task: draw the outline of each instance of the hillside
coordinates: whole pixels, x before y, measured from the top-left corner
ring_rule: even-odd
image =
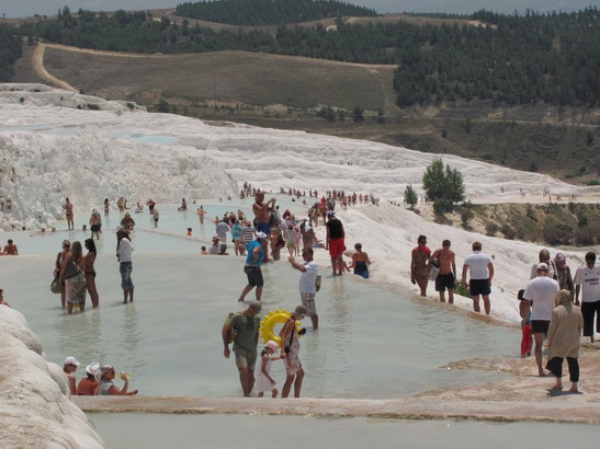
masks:
[[[299,129],[338,136],[373,140],[427,152],[454,154],[523,170],[553,174],[572,183],[585,184],[600,180],[600,111],[587,108],[557,108],[542,106],[492,107],[488,104],[477,102],[422,108],[418,107],[399,109],[394,103],[394,93],[391,88],[394,67],[355,64],[243,52],[217,52],[195,55],[129,55],[107,52],[84,51],[66,47],[51,46],[45,49],[43,61],[47,71],[81,91],[111,99],[134,101],[155,110],[161,105],[161,110],[212,120],[226,120],[282,129]],[[36,75],[31,60],[36,46],[24,45],[24,55],[15,66],[14,82],[48,82]],[[329,105],[342,112],[332,122],[315,116],[320,105]],[[363,123],[352,121],[352,109],[358,105],[365,109]],[[232,71],[232,60],[239,69]]]
[[[269,105],[283,105],[277,109],[285,111],[287,107],[298,108],[313,108],[320,104],[328,104],[350,109],[358,104],[368,109],[377,110],[394,101],[391,88],[394,66],[352,64],[312,59],[234,51],[214,52],[195,55],[122,55],[112,52],[79,51],[62,46],[47,46],[44,55],[44,65],[49,72],[80,90],[110,99],[126,99],[146,105],[156,105],[162,98],[177,106],[179,113],[196,108],[214,108],[215,104],[251,112],[253,108]],[[15,82],[32,81],[31,57],[35,47],[30,46],[25,49],[26,54],[16,67]],[[232,70],[233,60],[238,70]]]
[[[398,21],[361,23],[357,17],[342,16],[347,13],[374,15],[373,11],[354,10],[351,6],[335,2],[307,0],[299,4],[287,4],[288,0],[278,0],[272,4],[245,0],[224,0],[215,2],[180,5],[176,11],[199,18],[244,26],[259,24],[278,25],[276,30],[222,28],[217,31],[212,27],[190,22],[187,18],[174,22],[166,15],[156,16],[146,11],[117,11],[113,14],[82,10],[74,15],[67,6],[55,17],[22,22],[12,33],[26,37],[30,44],[36,40],[90,49],[144,53],[184,54],[237,50],[371,64],[398,64],[393,81],[397,104],[401,107],[419,106],[438,106],[444,103],[483,101],[496,106],[534,105],[539,104],[566,107],[600,107],[600,89],[598,63],[600,56],[597,40],[600,13],[592,7],[575,13],[542,14],[530,11],[525,15],[502,15],[482,10],[463,18],[464,23]],[[325,26],[319,23],[308,27],[290,20],[318,20],[335,18],[334,24]]]
[[[591,8],[571,14],[507,16],[481,11],[470,16],[441,17],[402,15],[327,18],[282,26],[225,25],[177,16],[173,10],[102,13],[79,11],[76,15],[66,8],[56,17],[23,24],[14,31],[28,36],[23,56],[15,66],[12,81],[48,82],[82,92],[140,103],[153,110],[218,120],[230,120],[267,127],[309,130],[333,135],[374,140],[427,152],[456,154],[527,171],[549,173],[578,184],[600,183],[600,134],[598,48],[596,44],[598,11]],[[320,2],[307,2],[315,8]]]
[[[600,243],[598,239],[600,232],[600,204],[583,204],[561,197],[558,202],[554,194],[551,203],[546,195],[546,204],[535,204],[540,200],[539,196],[532,197],[528,203],[475,204],[461,207],[451,214],[447,214],[444,219],[434,218],[428,205],[423,215],[440,223],[445,224],[494,237],[501,237],[506,239],[540,243],[553,246],[566,245],[591,246]]]

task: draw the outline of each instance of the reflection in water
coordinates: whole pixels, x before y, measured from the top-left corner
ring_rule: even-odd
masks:
[[[322,396],[323,392],[322,387],[327,385],[329,373],[323,367],[327,365],[327,352],[322,350],[321,340],[318,334],[319,330],[315,331],[309,329],[301,341],[302,349],[301,357],[306,375],[307,382],[314,386],[315,397]],[[309,322],[311,320],[307,317],[305,321]]]
[[[141,335],[138,329],[137,323],[138,324],[136,312],[135,304],[130,304],[125,307],[125,311],[124,313],[125,319],[123,323],[123,341],[126,349],[130,354],[136,352],[139,343],[141,339]]]
[[[330,318],[326,324],[327,344],[333,352],[327,351],[315,360],[315,370],[318,360],[322,362],[322,375],[327,381],[322,384],[320,394],[325,396],[341,382],[346,376],[352,372],[353,364],[350,358],[350,354],[353,337],[353,328],[350,316],[350,309],[352,302],[350,294],[347,292],[345,280],[340,277],[331,277],[327,276],[324,280],[327,294]],[[341,397],[346,393],[340,392]],[[321,327],[325,324],[321,322]]]
[[[350,305],[350,298],[346,291],[344,281],[339,277],[330,278],[331,282],[327,283],[330,287],[330,294],[333,302],[332,327],[335,332],[344,334],[348,329],[349,323],[348,316]]]
[[[106,351],[102,344],[103,339],[102,332],[102,315],[98,309],[81,313],[77,313],[70,315],[63,314],[55,320],[55,325],[59,349],[58,354],[54,351],[56,357],[66,358],[68,356],[75,356],[83,365],[94,361],[101,361],[105,359],[106,355]]]

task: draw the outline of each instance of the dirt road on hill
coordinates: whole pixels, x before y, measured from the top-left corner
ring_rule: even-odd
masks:
[[[74,92],[79,92],[78,90],[69,84],[55,77],[46,71],[43,61],[44,56],[45,52],[46,44],[38,44],[35,49],[32,56],[32,66],[36,75],[42,79],[48,82],[56,87],[69,91]]]

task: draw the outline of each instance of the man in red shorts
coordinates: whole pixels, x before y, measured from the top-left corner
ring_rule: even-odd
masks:
[[[326,224],[326,249],[328,249],[331,259],[333,274],[334,276],[343,274],[344,269],[344,263],[342,256],[346,248],[344,242],[345,235],[343,226],[340,220],[336,218],[334,212],[330,211],[328,214],[328,220]]]

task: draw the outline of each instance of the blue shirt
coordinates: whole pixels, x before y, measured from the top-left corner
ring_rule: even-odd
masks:
[[[240,239],[242,234],[242,229],[238,222],[236,225],[235,223],[231,229],[231,231],[232,239],[235,240]]]
[[[247,253],[246,265],[257,266],[262,265],[264,254],[260,240],[254,240],[249,243],[247,250],[248,254]],[[254,249],[258,246],[260,249],[257,263],[254,259],[254,253],[253,255]]]

